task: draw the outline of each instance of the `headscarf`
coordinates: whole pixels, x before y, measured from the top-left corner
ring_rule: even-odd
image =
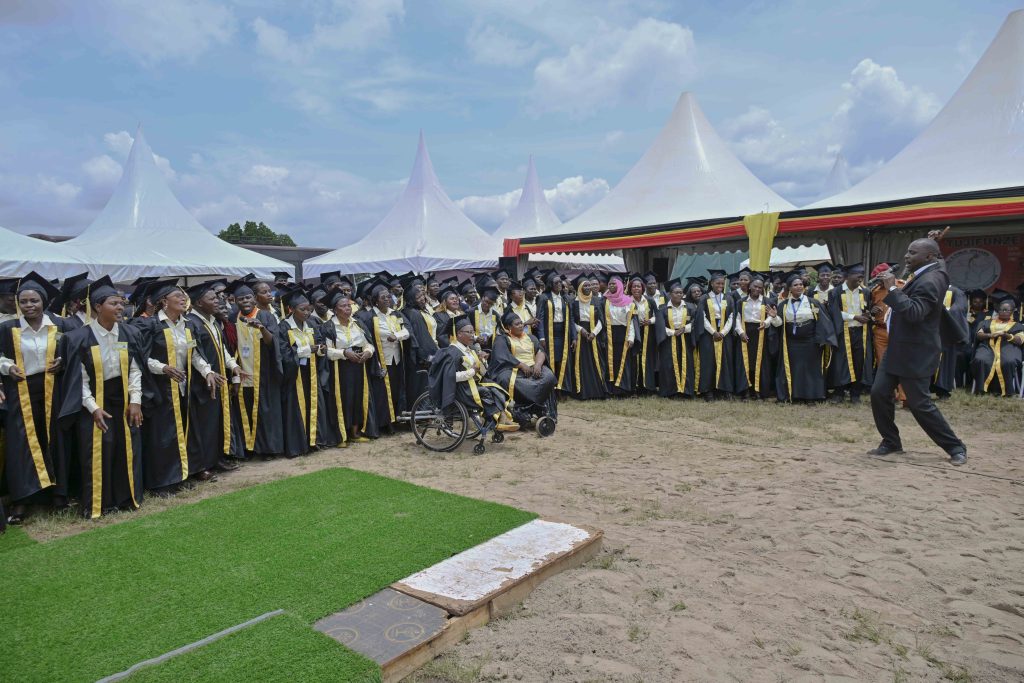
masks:
[[[609,279],[609,287],[605,294],[605,298],[613,305],[619,307],[627,307],[633,303],[632,297],[625,291],[625,287],[622,279],[617,274]],[[612,284],[618,282],[615,295],[611,294]]]
[[[581,280],[580,284],[576,289],[576,297],[582,306],[589,306],[593,297],[593,291],[591,291],[585,295],[583,293],[583,288],[586,284],[589,288],[589,280]]]

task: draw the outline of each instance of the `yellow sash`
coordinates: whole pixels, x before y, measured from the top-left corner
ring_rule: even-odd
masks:
[[[187,454],[187,436],[182,414],[179,388],[174,380],[168,377],[171,402],[174,418],[181,470],[182,481],[189,477],[189,470]],[[172,329],[165,326],[163,331],[167,354],[167,363],[172,365],[172,359],[176,359],[176,347]],[[187,349],[186,374],[186,397],[191,384],[191,366],[192,348],[190,344]],[[190,329],[185,329],[187,341],[192,341]]]
[[[259,412],[261,352],[262,337],[261,333],[247,324],[235,325],[240,334],[244,333],[249,340],[253,355],[253,409],[250,417],[244,398],[244,391],[240,394],[239,400],[246,450],[250,451],[254,450],[257,431]]]
[[[230,399],[227,388],[219,388],[221,400],[222,421],[223,427],[223,450],[226,455],[230,451],[231,427],[231,422]],[[220,340],[220,335],[210,325],[203,316],[199,316],[211,337],[218,360],[217,367],[220,375],[227,377],[223,345]]]
[[[319,391],[317,391],[317,380],[315,364],[315,357],[310,356],[308,365],[310,376],[310,401],[309,418],[307,422],[306,401],[302,383],[302,369],[301,365],[297,367],[296,383],[295,388],[301,419],[308,435],[308,442],[311,447],[316,446],[317,426],[317,419],[319,410]],[[311,348],[315,345],[315,336],[312,330],[301,331],[294,328],[288,328],[289,344],[296,345],[298,341],[302,341]]]
[[[724,294],[721,305],[721,323],[717,322],[711,296],[706,299],[706,307],[708,311],[708,317],[712,327],[713,333],[720,333],[727,317],[728,299]],[[715,372],[715,389],[719,388],[722,365],[722,359],[724,340],[724,334],[723,339],[717,340],[713,340],[716,369]]]
[[[17,383],[18,397],[30,452],[41,488],[46,488],[54,484],[47,470],[42,446],[37,433],[31,401],[26,379]],[[52,325],[47,329],[46,363],[44,369],[44,382],[45,420],[46,428],[50,433],[54,375],[46,371],[55,359],[57,327]],[[24,371],[25,366],[21,341],[21,327],[12,327],[11,331],[16,365]]]

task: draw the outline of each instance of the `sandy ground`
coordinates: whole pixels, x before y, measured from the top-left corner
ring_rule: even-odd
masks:
[[[905,412],[899,415],[907,454],[882,461],[863,454],[878,443],[867,407],[685,402],[653,399],[563,404],[558,433],[547,440],[520,433],[474,457],[468,444],[452,455],[433,455],[417,447],[410,434],[294,460],[254,463],[172,500],[148,500],[141,514],[291,474],[342,464],[441,489],[533,510],[547,518],[603,528],[605,551],[590,564],[548,580],[511,615],[472,633],[461,645],[417,674],[420,681],[526,680],[545,681],[1024,680],[1024,449],[1021,444],[1024,401],[960,397],[942,407],[969,448],[969,464],[953,469]],[[65,517],[37,517],[27,529],[38,539],[64,535],[95,525]]]

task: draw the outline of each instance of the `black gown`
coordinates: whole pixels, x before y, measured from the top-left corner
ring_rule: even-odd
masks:
[[[644,319],[656,318],[658,306],[652,297],[644,295],[640,301],[634,301],[637,311],[636,319],[639,333],[633,347],[634,359],[636,366],[636,381],[637,389],[649,393],[657,392],[659,371],[658,358],[659,360],[657,336],[653,323],[646,326],[641,324]]]
[[[827,307],[822,309],[830,317],[835,334],[837,344],[827,368],[827,386],[831,389],[844,389],[854,385],[861,391],[866,391],[872,385],[875,362],[874,357],[874,342],[870,323],[858,326],[848,326],[844,321],[842,315],[846,307],[846,297],[850,294],[844,290],[844,284],[829,290]],[[861,286],[857,291],[862,303],[861,309],[864,315],[869,316],[872,301],[870,291]]]
[[[260,332],[242,321],[242,315],[237,316],[236,329],[239,339],[238,348],[239,360],[245,351],[242,340],[247,336],[253,348],[259,349],[253,358],[253,386],[247,387],[243,384],[239,406],[238,422],[247,452],[265,455],[281,454],[284,448],[282,414],[282,373],[281,354],[278,345],[278,324],[271,312],[259,310],[256,317],[266,328],[271,336],[269,343],[264,341]]]
[[[658,307],[654,329],[657,343],[659,368],[658,395],[665,397],[680,395],[692,397],[694,393],[694,352],[692,344],[692,333],[681,332],[670,336],[668,332],[669,327],[670,303]],[[682,325],[692,324],[695,316],[696,306],[684,301],[682,305],[685,315]]]
[[[451,315],[445,308],[439,312],[433,313],[433,316],[436,327],[436,347],[443,348],[449,345],[454,334],[451,328],[451,322],[456,316]]]
[[[489,311],[483,312],[479,304],[468,313],[473,324],[474,330],[474,336],[479,337],[488,334],[486,343],[480,345],[485,349],[490,349],[494,337],[500,334],[501,329],[499,317],[496,309],[493,305]]]
[[[742,306],[749,301],[749,297],[745,296],[737,300],[736,314],[738,323],[742,325],[748,340],[745,344],[738,335],[735,343],[737,350],[737,359],[736,372],[744,375],[746,387],[758,398],[767,398],[776,395],[775,383],[778,354],[778,329],[767,325],[762,328],[760,323],[745,322]],[[767,299],[762,294],[760,316],[764,321],[767,317],[767,307],[776,305],[775,299]]]
[[[402,362],[387,366],[383,350],[383,343],[376,325],[375,308],[360,310],[354,317],[370,332],[369,340],[374,344],[375,352],[369,363],[376,363],[376,369],[368,367],[372,401],[379,430],[391,429],[398,419],[406,403],[405,394],[405,369]],[[392,310],[387,315],[393,318],[390,324],[400,328],[407,326],[404,316]],[[404,351],[405,342],[399,341],[400,347],[399,359]]]
[[[631,303],[625,325],[612,324],[612,306],[610,301],[604,299],[603,331],[606,343],[606,381],[607,393],[612,396],[626,396],[635,394],[637,383],[636,373],[637,367],[635,359],[640,337],[640,330],[636,320],[635,305]],[[633,345],[627,349],[626,345],[629,327],[632,327],[634,335]],[[625,307],[615,307],[621,309]]]
[[[325,358],[321,368],[321,385],[324,391],[323,413],[327,418],[332,437],[338,444],[350,440],[357,429],[364,437],[375,438],[379,436],[371,392],[370,373],[379,372],[380,367],[375,355],[364,363],[356,363],[343,358],[336,360]],[[335,324],[332,320],[321,327],[321,337],[331,346],[337,348],[338,339]],[[366,339],[370,339],[368,329],[353,318],[351,324],[358,327]],[[357,352],[363,351],[362,345],[348,347]]]
[[[81,483],[81,507],[84,515],[95,518],[112,508],[138,508],[143,496],[142,444],[141,429],[127,425],[128,377],[131,360],[141,369],[145,368],[141,335],[137,329],[121,323],[118,328],[118,355],[122,376],[104,381],[99,343],[90,326],[84,326],[66,335],[66,367],[61,388],[62,400],[60,412],[62,427],[74,429]],[[102,433],[95,425],[91,414],[84,408],[82,398],[83,368],[87,375],[92,393],[98,405],[112,417],[107,420],[108,430]]]
[[[205,470],[215,467],[221,459],[232,453],[232,411],[229,385],[217,387],[216,394],[212,395],[204,382],[197,381],[192,383],[189,404],[189,428],[187,436],[189,453],[194,454],[198,461],[198,466]],[[216,373],[231,380],[231,374],[227,369],[224,337],[219,323],[215,320],[209,322],[193,311],[188,318],[193,326],[198,351]]]
[[[1006,397],[1020,394],[1020,377],[1022,361],[1022,353],[1021,346],[1003,338],[978,341],[971,364],[971,371],[975,382],[974,387],[975,393],[996,393]],[[978,329],[987,334],[992,333],[994,329],[1014,335],[1017,342],[1024,341],[1024,325],[1012,320],[1005,324],[998,320],[989,319],[982,322]]]
[[[403,311],[411,336],[403,348],[403,363],[405,367],[407,408],[411,410],[412,403],[427,390],[427,373],[432,357],[437,353],[438,347],[437,338],[442,330],[434,315],[408,305]]]
[[[572,302],[571,309],[573,327],[585,327],[587,331],[593,333],[599,323],[603,326],[600,332],[590,341],[577,331],[576,342],[573,352],[572,385],[572,396],[579,400],[602,399],[606,397],[605,373],[606,367],[604,360],[607,356],[605,344],[604,327],[602,320],[603,307],[596,306],[593,300],[586,305],[577,299]],[[583,321],[580,312],[580,307],[585,305],[588,313],[588,321]]]
[[[467,369],[464,362],[464,355],[457,346],[451,345],[438,351],[431,363],[428,375],[428,384],[431,401],[436,408],[444,410],[457,401],[470,409],[479,408],[489,418],[497,421],[505,409],[505,403],[502,395],[496,390],[484,385],[484,381],[479,375],[464,382],[457,381],[457,373]]]
[[[705,320],[709,320],[713,329],[723,330],[728,322],[735,322],[735,298],[725,293],[722,298],[722,316],[719,320],[710,295],[706,294],[701,299],[698,305],[692,330],[697,353],[695,361],[695,371],[699,378],[696,389],[698,394],[708,394],[712,392],[735,393],[747,389],[745,377],[736,371],[734,346],[736,338],[731,324],[721,340],[716,341],[713,336],[705,327]]]
[[[540,333],[539,338],[546,343],[546,363],[556,377],[556,390],[569,391],[573,386],[573,348],[576,337],[576,330],[571,318],[570,308],[565,295],[561,295],[561,322],[555,322],[555,306],[553,297],[547,293],[538,298],[538,311]]]
[[[783,323],[779,332],[781,339],[776,385],[778,398],[783,401],[800,400],[824,401],[826,394],[825,370],[827,363],[826,353],[836,346],[835,333],[831,318],[815,299],[804,296],[812,308],[812,318],[799,324],[794,323],[790,305],[791,299],[783,299],[778,306],[778,313]]]
[[[49,374],[44,371],[29,376],[20,382],[8,375],[1,378],[6,401],[3,417],[3,470],[9,495],[17,503],[53,486],[53,494],[67,497],[68,493],[70,458],[63,444],[55,418],[61,403],[62,374],[67,363],[62,363],[57,373]],[[21,344],[14,339],[21,335],[20,318],[0,323],[0,354],[11,360],[24,371],[25,367]],[[66,322],[58,316],[48,316],[54,325],[47,328],[47,340],[46,367],[56,358],[66,358],[64,331]],[[26,409],[32,418],[27,420]]]
[[[193,384],[197,381],[205,387],[205,382],[194,373],[191,363],[193,348],[187,348],[186,355],[184,394],[179,390],[181,385],[166,375],[152,373],[147,366],[142,365],[143,411],[142,441],[143,445],[142,457],[145,488],[152,490],[175,485],[208,468],[202,461],[201,453],[188,451],[189,405]],[[145,357],[168,365],[170,345],[175,344],[168,324],[154,316],[146,318],[137,318],[134,326],[141,334]],[[185,329],[188,342],[195,344],[195,329],[187,319]]]
[[[517,358],[513,350],[513,343],[525,344],[528,339],[532,358],[541,347],[538,338],[525,332],[519,340],[514,341],[510,335],[502,335],[494,341],[486,373],[486,377],[507,391],[517,404],[532,404],[546,407],[546,414],[554,419],[557,415],[557,402],[555,398],[554,390],[557,380],[550,368],[545,365],[539,378],[527,377],[520,373],[518,367],[521,361]]]
[[[281,353],[282,375],[281,394],[282,398],[283,452],[285,456],[291,458],[308,453],[316,447],[327,445],[318,438],[318,428],[321,418],[322,403],[317,365],[318,358],[313,351],[319,340],[316,330],[307,325],[301,330],[290,326],[291,318],[287,318],[279,325],[277,333],[277,346]],[[300,357],[300,347],[305,347],[306,357]]]
[[[940,356],[939,366],[933,379],[932,390],[945,395],[951,394],[958,385],[957,379],[958,363],[961,356],[961,349],[967,344],[949,344],[943,346]],[[950,315],[960,320],[963,329],[967,330],[967,310],[969,303],[967,296],[961,289],[951,285],[947,291],[943,302]],[[959,385],[962,386],[962,379]]]

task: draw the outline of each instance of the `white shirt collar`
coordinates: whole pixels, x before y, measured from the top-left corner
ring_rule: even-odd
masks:
[[[93,319],[89,324],[95,334],[101,336],[106,337],[110,336],[117,338],[119,331],[119,325],[115,322],[113,326],[109,331],[102,326],[98,321],[98,319]]]
[[[49,317],[45,312],[42,316],[42,319],[40,329],[49,326],[54,326],[55,324]],[[19,317],[20,326],[22,329],[31,328],[24,316]]]
[[[914,271],[913,276],[917,277],[923,272],[927,269],[934,265],[935,265],[939,262],[935,261],[929,263]]]
[[[288,316],[285,321],[291,328],[296,329],[301,331],[305,331],[307,325],[304,324],[300,327],[296,322],[292,316]]]
[[[457,340],[453,340],[451,343],[452,345],[464,353],[468,353],[468,348],[461,343]]]

